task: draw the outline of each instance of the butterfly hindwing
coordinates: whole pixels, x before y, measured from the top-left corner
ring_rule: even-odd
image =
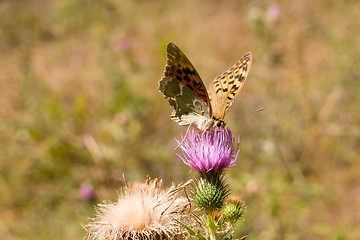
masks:
[[[203,129],[209,117],[209,108],[202,99],[198,96],[190,89],[180,81],[172,77],[163,77],[160,81],[159,89],[163,93],[165,98],[169,101],[169,103],[174,109],[174,110],[170,118],[180,125],[187,125],[192,124],[198,128]]]
[[[235,99],[239,93],[247,77],[248,73],[250,69],[252,57],[251,53],[247,53],[233,66],[229,69],[214,79],[212,83],[209,88],[210,100],[211,98],[212,114],[215,119],[219,119],[223,120],[227,112]]]

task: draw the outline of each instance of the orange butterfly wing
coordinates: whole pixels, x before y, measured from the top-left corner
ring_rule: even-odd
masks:
[[[167,64],[165,70],[164,77],[173,77],[181,82],[197,95],[210,107],[210,102],[208,94],[204,84],[196,70],[192,64],[182,51],[173,43],[169,43],[167,46]]]
[[[223,120],[225,116],[235,99],[239,93],[248,75],[250,69],[252,57],[251,53],[247,53],[234,65],[229,69],[214,79],[212,83],[209,88],[209,93],[211,101],[212,111],[212,115],[215,119],[219,120]]]

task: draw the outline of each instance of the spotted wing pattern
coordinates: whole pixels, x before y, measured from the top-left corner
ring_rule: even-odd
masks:
[[[250,69],[252,57],[251,53],[247,53],[233,66],[229,69],[214,79],[212,83],[209,88],[210,100],[211,98],[212,114],[213,118],[219,120],[223,120],[230,107],[235,99],[239,93],[246,79]]]
[[[171,77],[176,79],[181,82],[191,90],[204,101],[206,105],[210,106],[210,102],[208,94],[204,84],[196,70],[192,64],[181,50],[173,43],[169,43],[167,47],[167,64],[165,68],[165,74],[164,72],[165,77]]]

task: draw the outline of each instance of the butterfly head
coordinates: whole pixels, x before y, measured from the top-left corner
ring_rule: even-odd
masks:
[[[219,127],[220,127],[224,128],[226,124],[226,121],[222,119],[217,119],[213,118],[213,120],[214,126]]]
[[[224,128],[226,124],[226,121],[222,119],[218,119],[214,117],[210,120],[212,121],[208,121],[205,125],[205,130],[213,130],[217,128]]]

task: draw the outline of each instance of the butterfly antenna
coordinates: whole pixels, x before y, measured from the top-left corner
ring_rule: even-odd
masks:
[[[237,114],[235,115],[239,115],[243,116],[257,112],[259,112],[264,110],[264,108],[258,108],[258,109],[244,113]],[[233,116],[234,117],[229,117],[231,118],[235,117]]]
[[[256,110],[245,113],[246,114],[254,113],[255,112],[259,112],[264,110],[264,108],[260,108],[256,109]]]
[[[191,123],[187,129],[186,133],[183,139],[182,140],[174,150],[176,151],[185,141],[188,134],[190,130],[190,128],[192,125]]]

